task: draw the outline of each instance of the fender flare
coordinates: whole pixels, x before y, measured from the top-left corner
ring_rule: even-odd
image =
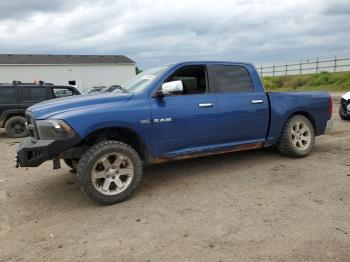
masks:
[[[25,109],[10,109],[3,111],[1,115],[0,116],[0,127],[3,127],[4,126],[6,121],[8,120],[10,114],[11,115],[24,115],[25,113]]]
[[[150,151],[149,150],[150,146],[147,142],[147,139],[143,136],[136,130],[130,127],[122,125],[108,125],[101,127],[95,128],[83,137],[83,139],[87,139],[91,136],[99,132],[108,132],[109,135],[114,136],[122,135],[122,139],[126,138],[127,134],[128,133],[133,135],[135,139],[128,141],[119,140],[131,146],[142,156],[143,160],[149,161],[147,160],[151,159]],[[112,134],[110,131],[113,130]]]

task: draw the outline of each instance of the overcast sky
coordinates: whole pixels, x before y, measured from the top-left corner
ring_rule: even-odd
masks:
[[[222,60],[243,61],[266,64],[318,57],[350,56],[350,0],[344,0],[248,0],[206,1],[188,0],[184,1],[176,0],[122,1],[112,0],[0,0],[0,53],[67,54],[124,54],[136,61],[142,69],[161,64],[185,60]]]

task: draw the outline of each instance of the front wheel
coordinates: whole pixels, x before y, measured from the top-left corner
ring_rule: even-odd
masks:
[[[5,131],[8,136],[14,138],[19,138],[23,137],[28,136],[28,131],[26,128],[26,122],[24,117],[20,116],[13,116],[6,121],[5,126]]]
[[[87,194],[89,198],[99,203],[106,204],[114,204],[126,200],[136,189],[142,177],[142,163],[138,154],[133,148],[128,145],[118,141],[107,140],[96,144],[86,151],[80,160],[77,169],[77,176],[81,189]]]
[[[281,136],[278,143],[278,148],[281,153],[288,156],[297,157],[305,157],[310,153],[313,148],[315,139],[315,132],[313,126],[309,120],[305,117],[301,115],[293,115],[288,121],[285,126]]]

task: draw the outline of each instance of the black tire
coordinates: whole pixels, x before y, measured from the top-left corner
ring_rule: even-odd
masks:
[[[86,194],[89,198],[99,203],[104,204],[113,204],[121,202],[129,198],[136,189],[140,182],[142,177],[142,163],[140,158],[137,152],[133,148],[126,144],[118,141],[111,140],[107,140],[98,143],[89,148],[84,154],[80,160],[77,169],[77,179],[79,184],[81,188]],[[131,160],[133,168],[133,173],[130,184],[126,188],[125,190],[115,195],[109,195],[103,194],[96,189],[93,183],[92,174],[93,168],[100,158],[107,154],[111,154],[113,153],[118,153],[122,154],[126,156]]]
[[[6,134],[10,137],[15,138],[19,138],[28,136],[28,131],[26,128],[25,124],[26,122],[24,117],[20,116],[13,116],[7,120],[4,127],[5,129]]]
[[[294,115],[289,119],[285,125],[278,143],[278,149],[282,154],[287,156],[299,158],[307,156],[312,150],[314,145],[315,137],[315,133],[314,128],[310,121],[305,117],[301,115]],[[292,135],[293,128],[297,123],[301,123],[307,127],[309,132],[309,142],[307,146],[305,144],[305,148],[299,148],[293,141],[294,137],[296,137]],[[298,141],[297,144],[301,145]],[[299,136],[300,138],[300,133]]]
[[[350,115],[348,115],[344,108],[344,105],[341,103],[340,102],[339,109],[339,115],[342,120],[350,120]]]
[[[78,172],[77,171],[78,160],[72,159],[63,159],[64,163],[70,168],[70,172],[74,173]]]

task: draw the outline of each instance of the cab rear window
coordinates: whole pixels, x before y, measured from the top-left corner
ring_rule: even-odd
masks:
[[[218,65],[214,67],[216,78],[216,85],[218,93],[237,93],[254,92],[254,87],[248,72],[243,66]]]
[[[55,98],[66,97],[66,96],[70,96],[74,95],[72,90],[71,90],[67,88],[59,87],[55,88],[57,87],[53,88],[53,94]]]

